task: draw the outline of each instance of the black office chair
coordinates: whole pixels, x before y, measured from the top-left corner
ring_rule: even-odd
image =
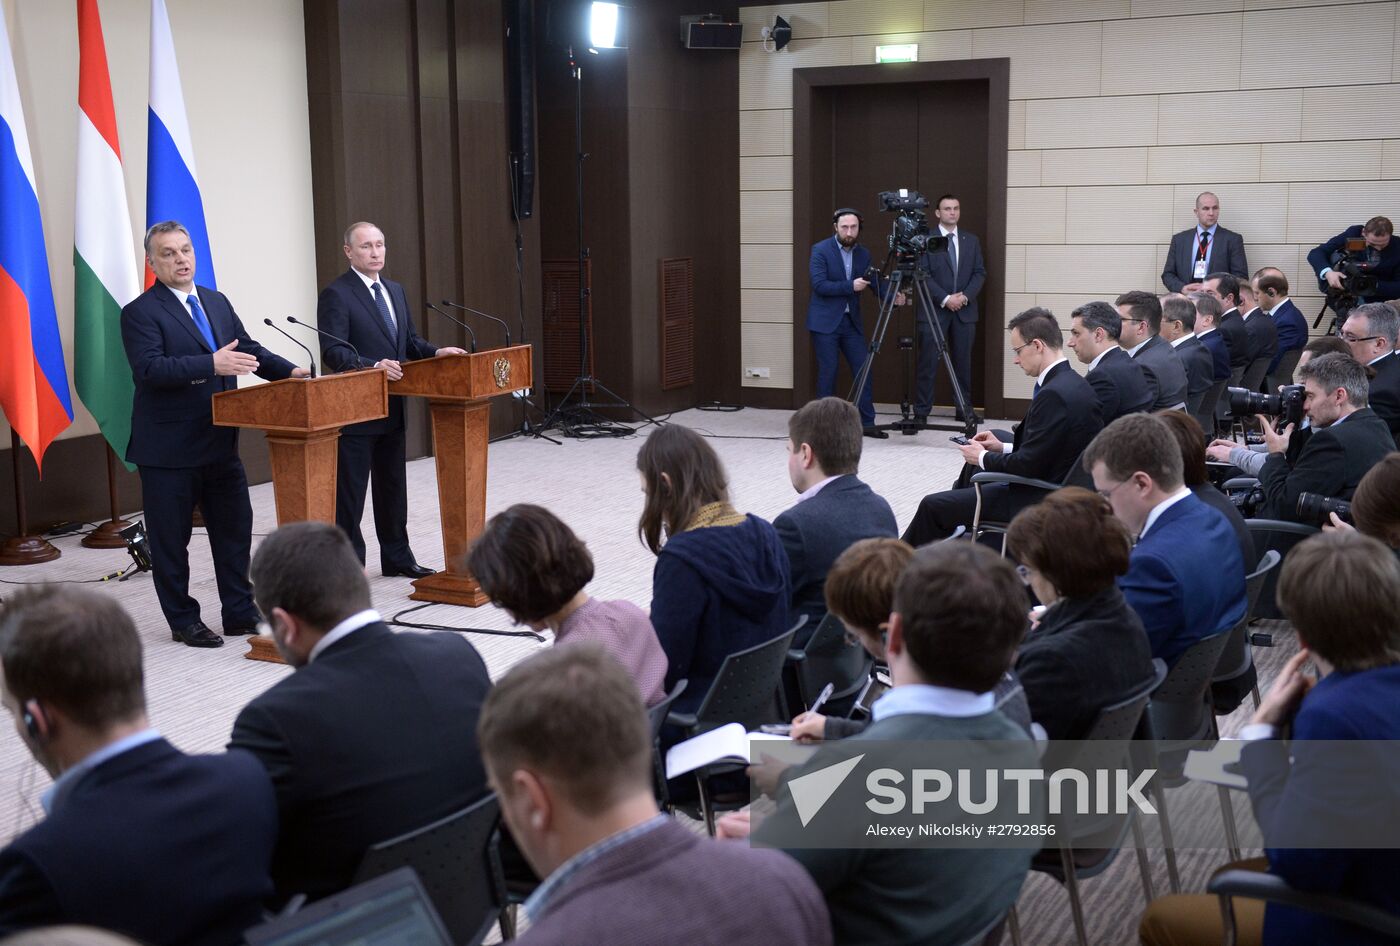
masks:
[[[1281,554],[1275,549],[1264,554],[1255,570],[1246,576],[1246,614],[1231,633],[1211,681],[1211,699],[1215,715],[1228,715],[1242,703],[1245,693],[1251,693],[1256,709],[1261,702],[1252,652],[1249,627],[1266,578],[1281,560]]]
[[[829,715],[847,715],[869,680],[875,662],[860,644],[847,641],[844,625],[834,614],[828,613],[803,647],[789,649],[784,668],[784,682],[790,709],[795,713],[811,705],[829,682],[834,690],[822,710]]]
[[[1278,364],[1268,377],[1266,393],[1275,393],[1279,386],[1293,383],[1293,375],[1302,352],[1301,348],[1288,351],[1281,356]]]
[[[1159,785],[1180,783],[1187,750],[1205,748],[1219,740],[1219,734],[1209,695],[1212,676],[1233,629],[1200,639],[1185,651],[1170,668],[1161,684],[1153,691],[1145,718],[1148,738],[1152,741],[1158,775],[1157,806],[1172,893],[1181,891],[1165,796]],[[1228,789],[1218,785],[1220,802],[1227,840],[1233,859],[1238,860],[1239,843]]]
[[[681,678],[658,704],[647,708],[653,759],[654,781],[654,790],[659,806],[663,808],[669,807],[669,794],[665,772],[665,767],[660,745],[660,734],[673,703],[685,690],[689,681]]]
[[[971,477],[971,483],[977,494],[971,536],[974,541],[979,541],[984,534],[1001,534],[1001,553],[1004,557],[1006,553],[1006,535],[1010,522],[985,519],[983,515],[984,502],[983,487],[992,484],[1000,484],[1022,491],[1022,495],[1035,497],[1031,502],[1038,502],[1040,498],[1063,487],[1079,463],[1077,458],[1065,482],[1060,483],[997,472],[978,472]],[[1034,495],[1037,490],[1042,492],[1040,496]]]
[[[395,838],[375,844],[368,849],[353,879],[358,884],[406,866],[414,869],[455,944],[480,944],[501,916],[506,904],[505,885],[493,847],[500,812],[496,795],[489,794],[463,810]]]
[[[751,732],[766,723],[786,722],[790,718],[781,691],[782,667],[794,636],[807,620],[804,615],[786,632],[766,642],[727,656],[698,709],[693,713],[669,712],[666,723],[681,729],[688,738],[729,723],[738,722]],[[735,771],[737,766],[709,766],[695,772],[699,788],[698,815],[703,818],[710,834],[714,834],[715,806],[707,783],[712,776]],[[692,813],[690,806],[676,806],[680,810]]]
[[[1371,904],[1343,895],[1307,892],[1294,889],[1282,878],[1266,872],[1236,869],[1217,873],[1208,882],[1207,891],[1220,899],[1224,931],[1224,946],[1235,946],[1237,934],[1231,897],[1247,898],[1282,904],[1298,909],[1331,917],[1400,942],[1400,917]]]
[[[1192,414],[1208,437],[1213,436],[1217,429],[1216,415],[1221,396],[1228,384],[1228,379],[1223,379],[1212,384],[1203,395],[1199,406]]]
[[[1031,869],[1049,875],[1065,886],[1069,896],[1079,946],[1088,946],[1078,883],[1108,870],[1131,830],[1146,902],[1151,902],[1154,894],[1141,826],[1134,809],[1125,814],[1050,816],[1056,823],[1054,846],[1042,849],[1032,860]],[[1044,768],[1090,770],[1123,768],[1135,774],[1144,768],[1145,759],[1132,757],[1128,742],[1144,731],[1143,723],[1151,695],[1166,678],[1165,667],[1155,667],[1157,673],[1128,697],[1101,709],[1081,741],[1073,743],[1074,750],[1047,762]],[[1012,908],[1013,940],[1020,939]]]
[[[1317,527],[1289,521],[1266,519],[1246,519],[1246,525],[1254,541],[1255,550],[1261,561],[1268,551],[1277,550],[1285,561],[1289,550],[1304,539],[1320,531]],[[1276,596],[1277,581],[1282,569],[1273,569],[1266,577],[1261,588],[1257,604],[1254,610],[1254,617],[1258,619],[1279,619],[1283,616],[1277,605]]]
[[[1241,386],[1252,392],[1259,392],[1262,388],[1267,374],[1269,362],[1272,360],[1272,356],[1263,356],[1252,361],[1246,369],[1242,377]]]

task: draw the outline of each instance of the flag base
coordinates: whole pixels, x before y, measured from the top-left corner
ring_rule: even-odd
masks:
[[[60,557],[61,551],[40,536],[18,536],[4,540],[0,545],[0,566],[16,566],[37,564],[54,560]]]
[[[131,522],[120,519],[115,519],[99,525],[90,533],[81,540],[81,545],[87,548],[98,549],[117,550],[126,548],[126,540],[120,533],[125,529],[131,526]]]

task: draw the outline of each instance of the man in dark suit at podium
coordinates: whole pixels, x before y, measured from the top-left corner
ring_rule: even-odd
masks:
[[[1194,210],[1197,220],[1197,226],[1175,234],[1172,238],[1161,278],[1167,289],[1172,292],[1194,292],[1203,288],[1206,278],[1217,271],[1227,272],[1244,279],[1249,273],[1242,235],[1218,225],[1220,205],[1215,193],[1203,192],[1196,199]]]
[[[251,340],[228,299],[218,291],[194,285],[196,261],[188,230],[176,221],[153,224],[145,238],[146,257],[156,278],[154,285],[123,308],[120,321],[123,343],[135,384],[131,435],[125,458],[140,470],[156,594],[175,641],[194,647],[219,647],[224,641],[201,620],[200,603],[190,595],[188,550],[194,507],[200,506],[207,529],[221,605],[222,626],[225,637],[254,633],[258,619],[247,577],[251,544],[252,514],[245,472],[237,451],[238,429],[212,425],[212,395],[237,388],[236,377],[252,373],[269,380],[309,376],[309,370],[294,365]]]
[[[322,335],[322,357],[327,370],[340,371],[366,367],[384,367],[391,381],[402,378],[402,362],[441,355],[465,353],[462,348],[434,346],[416,333],[403,286],[380,277],[387,256],[384,235],[373,223],[357,222],[347,228],[343,250],[352,267],[325,288],[318,299],[317,324],[328,335],[347,341],[349,345]],[[434,573],[417,563],[408,541],[404,406],[401,397],[390,397],[388,417],[343,427],[338,443],[336,522],[346,532],[362,564],[367,553],[360,525],[368,486],[373,488],[375,529],[379,543],[382,575],[420,578]]]
[[[394,633],[371,607],[368,582],[343,532],[327,523],[300,521],[280,528],[262,542],[251,566],[257,601],[280,653],[296,670],[249,703],[235,720],[229,746],[256,755],[272,778],[281,819],[271,873],[279,902],[301,892],[314,900],[348,887],[367,848],[453,814],[483,795],[488,786],[476,739],[476,720],[491,683],[481,656],[463,636],[450,633]]]

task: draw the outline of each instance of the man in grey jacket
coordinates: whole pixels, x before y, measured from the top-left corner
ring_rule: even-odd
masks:
[[[1143,291],[1132,291],[1119,296],[1115,301],[1123,322],[1119,343],[1141,367],[1155,399],[1151,410],[1174,409],[1185,409],[1188,398],[1188,382],[1186,372],[1176,352],[1168,342],[1160,337],[1162,306],[1156,295]]]

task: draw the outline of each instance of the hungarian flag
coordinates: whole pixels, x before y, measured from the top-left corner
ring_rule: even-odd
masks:
[[[108,68],[97,0],[77,0],[80,58],[77,151],[76,214],[74,258],[75,276],[75,380],[77,392],[118,457],[124,458],[130,434],[134,385],[120,334],[120,309],[139,294],[140,288]]]
[[[16,433],[30,449],[42,473],[42,458],[51,441],[72,422],[73,414],[49,271],[32,159],[4,13],[0,9],[0,407]]]

